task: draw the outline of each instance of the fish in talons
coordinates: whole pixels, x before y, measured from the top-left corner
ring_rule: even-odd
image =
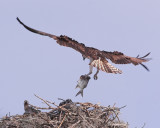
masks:
[[[90,79],[90,76],[88,75],[81,75],[79,80],[77,81],[78,83],[76,87],[76,88],[80,88],[80,90],[76,95],[77,97],[80,93],[83,98],[83,92],[84,88],[86,88]]]

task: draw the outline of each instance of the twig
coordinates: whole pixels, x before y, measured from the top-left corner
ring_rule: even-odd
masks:
[[[31,104],[29,104],[30,106],[36,109],[42,109],[49,110],[54,108],[48,108],[42,107],[38,107]],[[54,109],[56,109],[55,107]]]
[[[59,100],[66,101],[64,99],[60,98],[57,99]]]
[[[74,128],[74,126],[76,126],[80,121],[80,120],[76,122],[76,123],[69,127],[70,128]]]
[[[120,107],[119,109],[125,108],[127,105]]]
[[[63,123],[66,116],[66,114],[58,127],[59,128],[61,127],[62,123]]]
[[[46,102],[48,101],[46,101],[35,94],[34,95],[45,103],[50,107],[48,108],[55,109],[50,105]]]
[[[48,122],[49,124],[49,120],[46,119],[40,115],[37,115],[40,117],[44,120]]]
[[[120,124],[119,116],[118,118],[118,113],[117,113],[114,111],[113,111],[115,115],[115,118],[117,118]]]
[[[45,101],[56,106],[56,107],[60,107],[53,102],[47,101],[47,100]]]
[[[61,120],[62,112],[61,110],[59,117],[59,120]]]

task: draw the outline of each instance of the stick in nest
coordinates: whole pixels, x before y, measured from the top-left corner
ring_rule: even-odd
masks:
[[[50,107],[48,108],[54,109],[51,105],[47,103],[47,101],[41,98],[35,94],[34,95],[45,103]]]
[[[63,118],[63,119],[58,127],[59,128],[60,128],[63,123],[66,116],[66,114]]]

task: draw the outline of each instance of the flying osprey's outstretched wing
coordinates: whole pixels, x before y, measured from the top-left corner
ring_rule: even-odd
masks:
[[[145,69],[150,70],[141,62],[147,62],[149,59],[144,58],[147,57],[150,53],[142,57],[136,56],[138,57],[131,57],[127,56],[120,52],[114,51],[116,52],[113,52],[101,51],[95,48],[90,47],[86,47],[83,43],[79,43],[76,41],[66,36],[60,35],[62,36],[55,36],[55,35],[40,31],[29,27],[22,22],[21,22],[19,18],[17,17],[18,22],[22,25],[28,30],[34,33],[39,34],[41,35],[50,37],[56,40],[58,44],[63,46],[70,47],[74,49],[82,54],[83,58],[87,58],[90,59],[90,64],[89,62],[90,68],[90,70],[88,74],[86,75],[90,75],[92,72],[93,67],[97,68],[97,71],[95,75],[94,74],[94,79],[97,79],[97,75],[100,69],[101,70],[105,72],[110,73],[121,74],[122,72],[122,71],[116,68],[109,63],[106,59],[106,58],[111,60],[113,63],[118,64],[127,64],[131,63],[135,65],[139,65],[138,64],[142,65]]]
[[[39,34],[45,36],[47,36],[56,40],[58,44],[63,46],[70,47],[74,49],[82,54],[84,54],[85,50],[85,45],[83,43],[79,43],[76,41],[66,36],[60,35],[62,36],[55,36],[55,35],[40,31],[27,26],[28,25],[26,25],[21,21],[19,21],[21,20],[17,17],[18,22],[22,25],[28,30],[34,33]]]
[[[149,69],[143,64],[142,63],[142,62],[146,62],[150,60],[150,58],[145,58],[151,53],[149,53],[142,57],[139,57],[139,54],[137,57],[133,57],[127,56],[120,52],[116,51],[112,52],[102,51],[104,55],[107,59],[110,59],[113,63],[118,64],[128,64],[132,63],[132,64],[136,65],[140,64],[141,65],[147,70],[149,71]]]

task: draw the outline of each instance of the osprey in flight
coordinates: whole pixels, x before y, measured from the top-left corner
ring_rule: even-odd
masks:
[[[69,37],[62,35],[58,36],[44,32],[31,28],[26,25],[22,22],[21,22],[19,18],[17,17],[18,22],[22,25],[28,30],[34,33],[39,34],[45,36],[47,36],[54,39],[60,45],[73,48],[74,49],[82,54],[83,59],[87,58],[90,60],[89,67],[89,73],[85,75],[89,76],[92,72],[93,67],[97,68],[97,71],[94,76],[94,79],[97,80],[97,75],[99,72],[99,70],[109,73],[121,74],[122,72],[122,71],[116,68],[109,63],[106,59],[108,59],[112,61],[113,63],[118,64],[129,64],[131,63],[135,65],[141,64],[146,70],[150,70],[143,64],[141,63],[146,62],[150,60],[146,58],[150,53],[149,53],[142,57],[139,57],[139,54],[137,57],[133,57],[127,56],[120,52],[116,51],[113,52],[101,51],[95,48],[91,47],[87,47],[82,43],[78,43],[78,42],[74,40]]]

